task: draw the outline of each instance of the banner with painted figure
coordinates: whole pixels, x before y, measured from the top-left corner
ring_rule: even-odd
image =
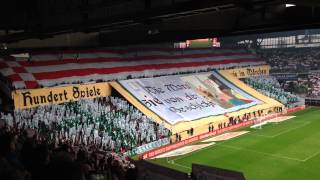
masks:
[[[240,109],[241,108],[246,108],[257,104],[257,100],[251,96],[247,94],[222,77],[219,73],[214,72],[211,74],[204,74],[196,75],[181,77],[181,79],[194,89],[196,93],[206,98],[207,100],[216,104],[223,108],[227,112],[232,112]]]
[[[235,111],[255,105],[259,103],[259,101],[246,93],[225,79],[217,72],[186,76],[169,76],[153,78],[138,79],[126,80],[120,81],[120,84],[138,100],[152,111],[171,124],[175,124],[184,121],[190,121],[206,117],[223,114]]]
[[[182,121],[188,121],[212,115],[212,112],[223,113],[224,109],[211,102],[208,101],[203,97],[199,95],[188,85],[184,82],[177,76],[167,76],[165,77],[152,78],[140,79],[136,79],[120,81],[120,84],[126,89],[141,102],[152,111],[157,114],[163,119],[172,124]]]

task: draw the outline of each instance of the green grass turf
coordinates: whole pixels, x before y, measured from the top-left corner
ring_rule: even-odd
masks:
[[[251,132],[234,139],[218,143],[207,148],[185,155],[176,157],[151,160],[149,161],[184,172],[191,172],[191,163],[194,163],[239,171],[244,173],[246,179],[251,180],[320,180],[320,108],[310,108],[293,114],[298,117],[281,123],[264,126],[262,129],[255,129],[245,128]],[[175,163],[169,163],[173,161]]]

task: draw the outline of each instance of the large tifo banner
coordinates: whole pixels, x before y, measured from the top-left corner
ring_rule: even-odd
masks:
[[[46,88],[14,91],[12,94],[13,100],[14,98],[15,109],[21,109],[35,107],[50,104],[57,104],[70,101],[76,101],[80,99],[88,99],[98,97],[109,96],[111,93],[111,86],[107,83],[94,83],[96,84],[91,84],[73,85],[61,87]]]
[[[230,69],[226,70],[222,70],[223,72],[227,72],[238,78],[246,78],[256,76],[269,75],[270,70],[270,66],[268,65],[263,65],[261,66],[255,66],[243,68]]]
[[[156,114],[171,124],[175,124],[184,121],[190,121],[206,117],[228,113],[259,104],[261,102],[243,91],[220,75],[218,72],[215,71],[212,73],[184,76],[169,76],[153,78],[138,79],[126,80],[120,81],[120,84],[138,100]]]

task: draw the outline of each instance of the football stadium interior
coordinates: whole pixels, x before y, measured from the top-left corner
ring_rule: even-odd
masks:
[[[0,109],[0,179],[9,180],[193,180],[215,179],[224,180],[261,180],[298,179],[319,180],[320,146],[320,2],[313,0],[302,1],[294,0],[160,0],[69,0],[63,1],[47,0],[13,1],[5,0],[0,3]]]

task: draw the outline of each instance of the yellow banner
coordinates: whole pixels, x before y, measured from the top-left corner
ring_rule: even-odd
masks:
[[[111,94],[111,86],[107,83],[97,83],[93,84],[84,84],[61,87],[43,88],[39,89],[21,90],[14,91],[12,94],[13,100],[14,98],[15,109],[22,109],[40,106],[50,104],[57,104],[70,101],[77,101],[81,99],[87,99],[99,97],[108,96]]]
[[[269,75],[270,67],[269,65],[261,65],[263,66],[258,66],[242,68],[234,69],[225,70],[221,70],[221,72],[225,73],[225,72],[229,73],[238,78],[246,78],[254,76]]]

